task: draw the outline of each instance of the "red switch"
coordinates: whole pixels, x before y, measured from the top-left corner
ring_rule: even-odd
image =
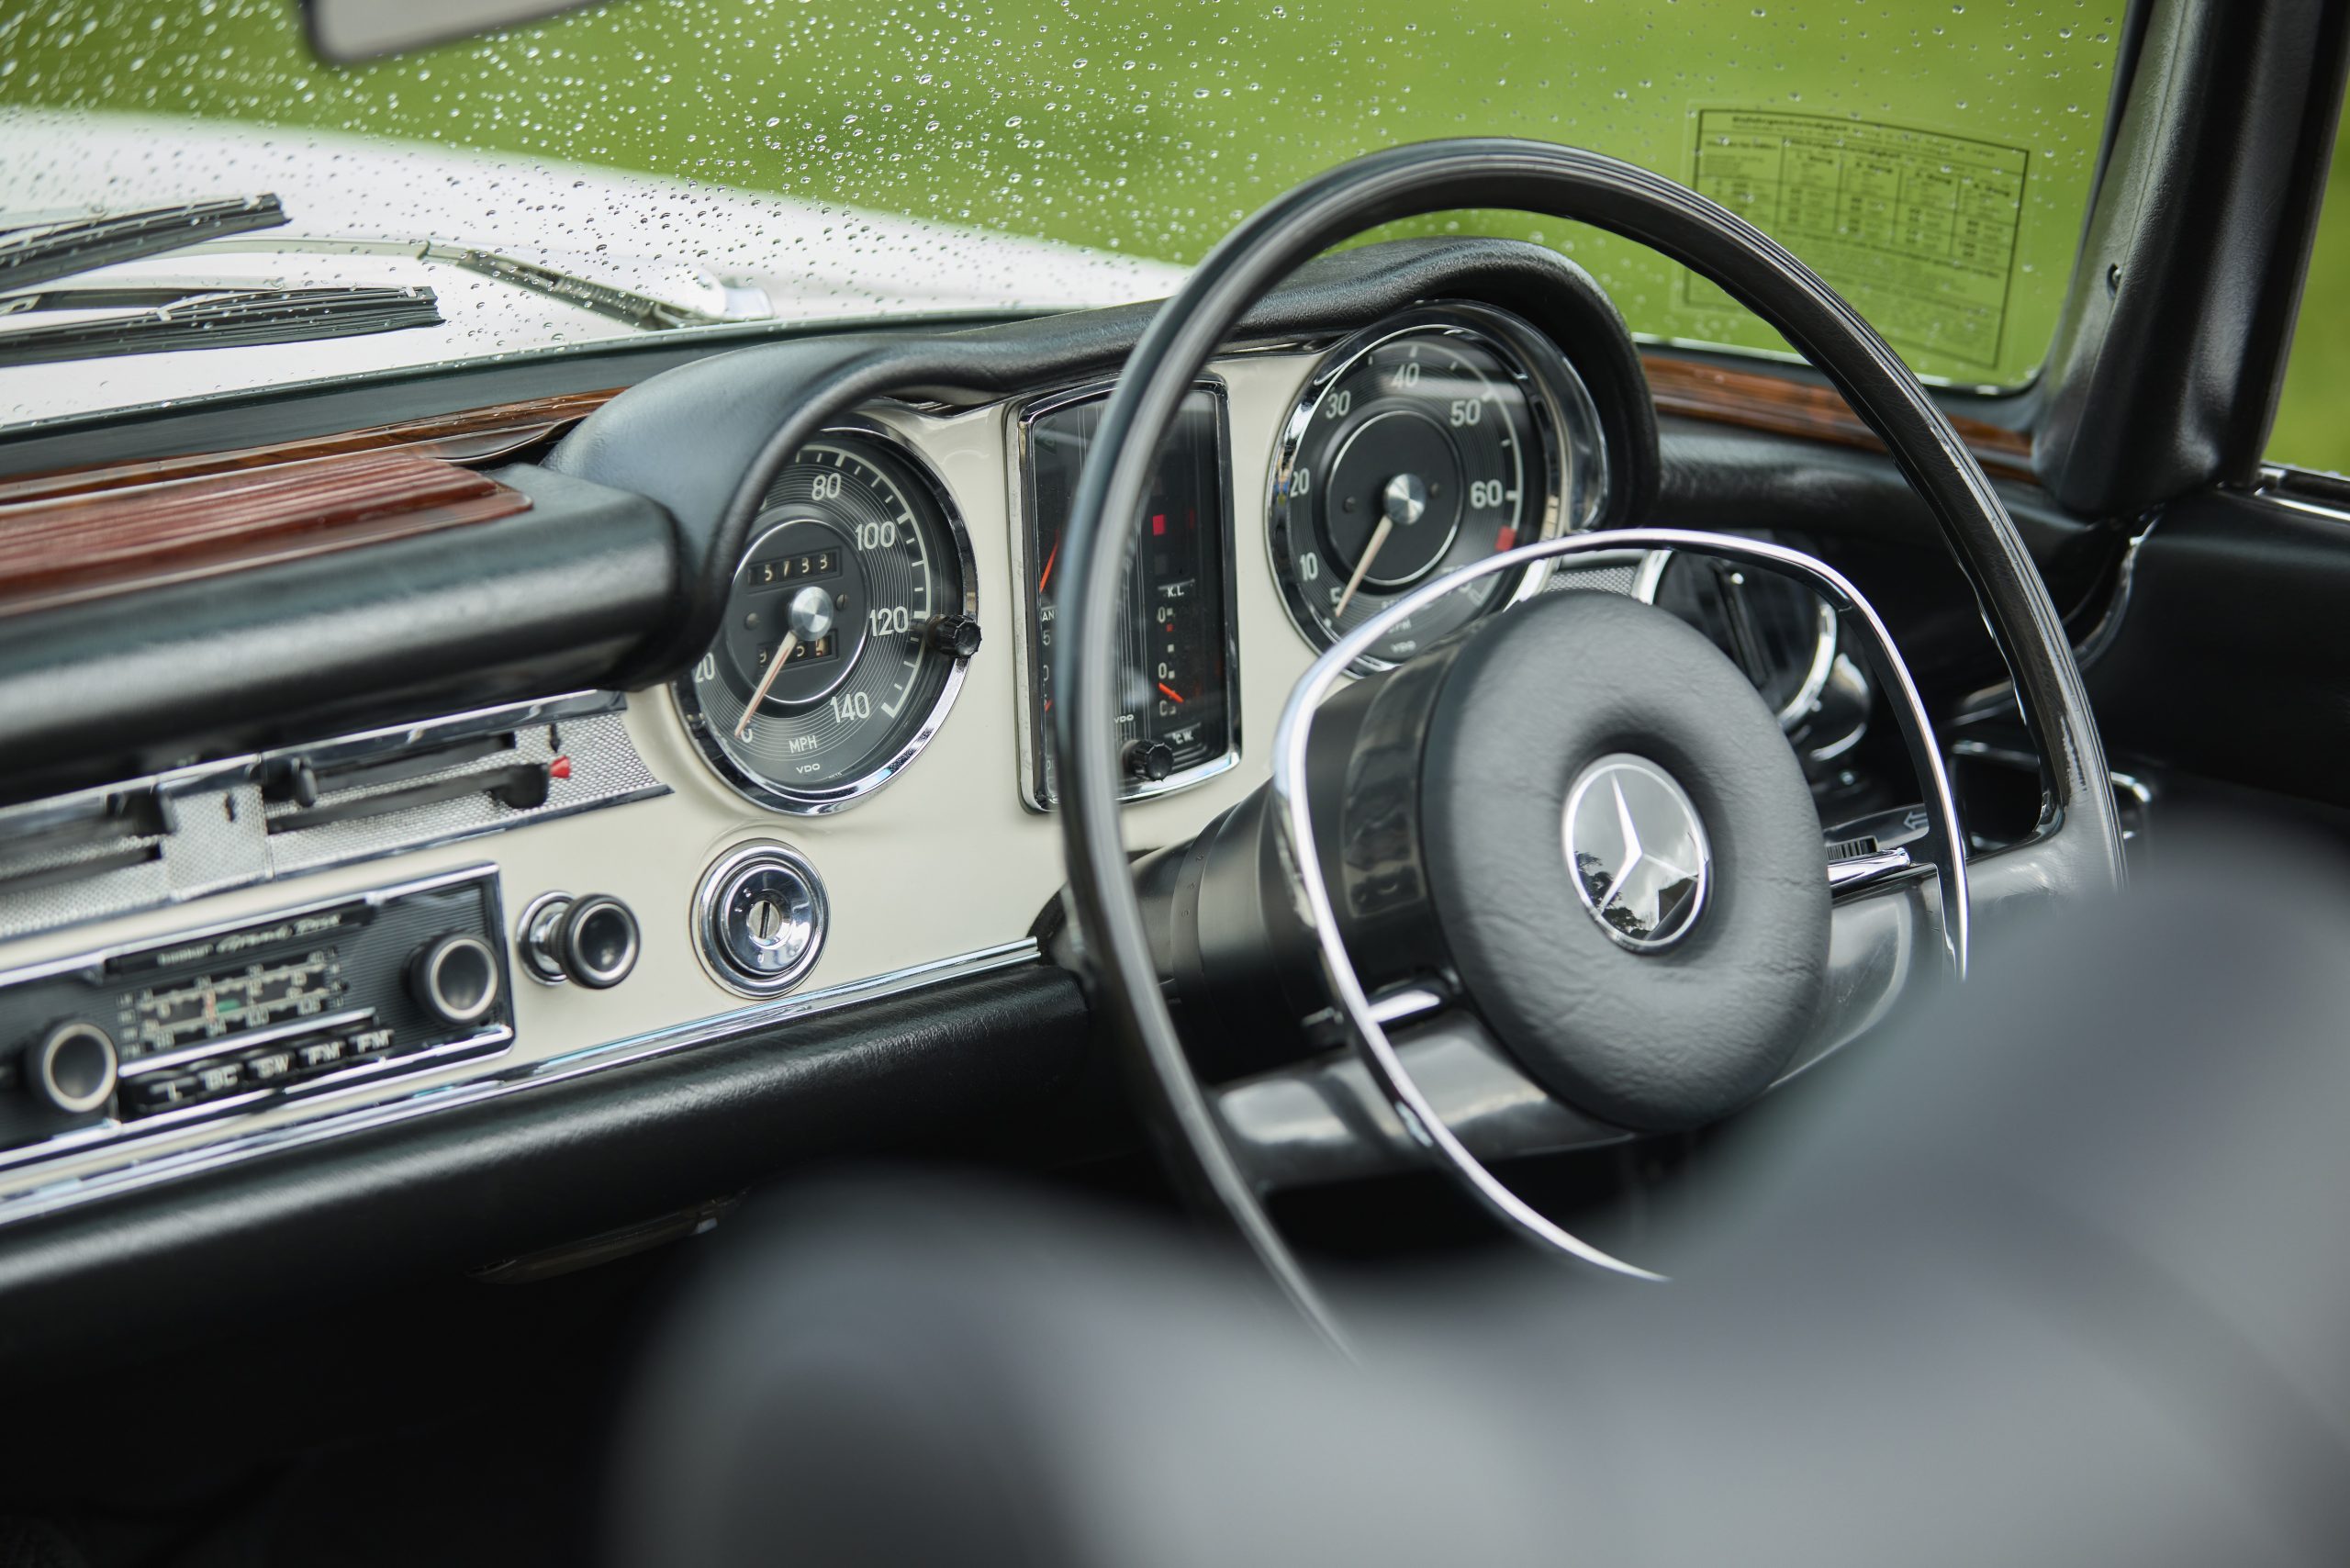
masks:
[[[568,779],[572,775],[571,760],[567,756],[559,756],[553,760],[549,766],[549,778],[555,779]]]

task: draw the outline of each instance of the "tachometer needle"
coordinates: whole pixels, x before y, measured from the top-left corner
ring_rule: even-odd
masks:
[[[1333,619],[1342,616],[1363,581],[1377,554],[1393,532],[1393,522],[1391,517],[1382,516],[1374,529],[1359,561],[1333,610]]]
[[[1177,691],[1164,682],[1158,682],[1157,689],[1169,700],[1180,705],[1184,700]]]
[[[799,633],[795,629],[786,633],[736,727],[735,733],[737,740],[747,742],[753,722],[760,704],[764,701],[778,674],[799,644]]]

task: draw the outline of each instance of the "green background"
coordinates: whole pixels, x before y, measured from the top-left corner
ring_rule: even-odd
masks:
[[[1516,134],[1584,144],[1689,179],[1699,108],[1774,109],[1981,137],[2030,153],[2006,322],[1994,365],[1904,343],[1920,372],[1969,384],[2022,385],[2043,359],[2065,285],[2104,117],[2121,0],[1551,0],[1538,4],[1431,5],[1402,0],[1151,0],[1137,5],[1016,0],[623,0],[498,37],[353,69],[319,67],[303,47],[287,0],[0,0],[0,101],[287,123],[604,164],[1190,262],[1246,213],[1304,175],[1372,147],[1452,134]],[[1639,331],[1766,350],[1783,344],[1742,312],[1694,305],[1677,268],[1612,237],[1513,216],[1462,214],[1421,224],[1517,232],[1557,245],[1596,273]],[[2320,412],[2350,373],[2350,341],[2307,327],[2276,450],[2305,462],[2350,467],[2350,442]],[[2330,275],[2312,279],[2305,320],[2333,321]],[[658,230],[614,241],[657,250]]]

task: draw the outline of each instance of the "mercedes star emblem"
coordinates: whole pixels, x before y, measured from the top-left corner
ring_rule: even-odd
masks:
[[[1639,954],[1671,947],[1693,930],[1704,910],[1711,879],[1711,854],[1702,823],[1685,791],[1662,767],[1632,754],[1618,753],[1600,757],[1583,771],[1568,793],[1563,820],[1564,850],[1583,903],[1600,927],[1617,945]]]

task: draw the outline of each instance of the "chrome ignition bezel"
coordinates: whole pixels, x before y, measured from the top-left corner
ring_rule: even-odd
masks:
[[[808,857],[784,844],[770,840],[754,840],[735,845],[705,869],[695,891],[690,922],[694,949],[705,970],[719,985],[738,995],[759,999],[780,995],[798,984],[815,966],[829,935],[829,899],[822,878]],[[796,877],[806,888],[810,902],[810,937],[804,948],[785,969],[766,975],[750,972],[735,962],[728,952],[721,926],[724,895],[749,869],[778,868]]]

